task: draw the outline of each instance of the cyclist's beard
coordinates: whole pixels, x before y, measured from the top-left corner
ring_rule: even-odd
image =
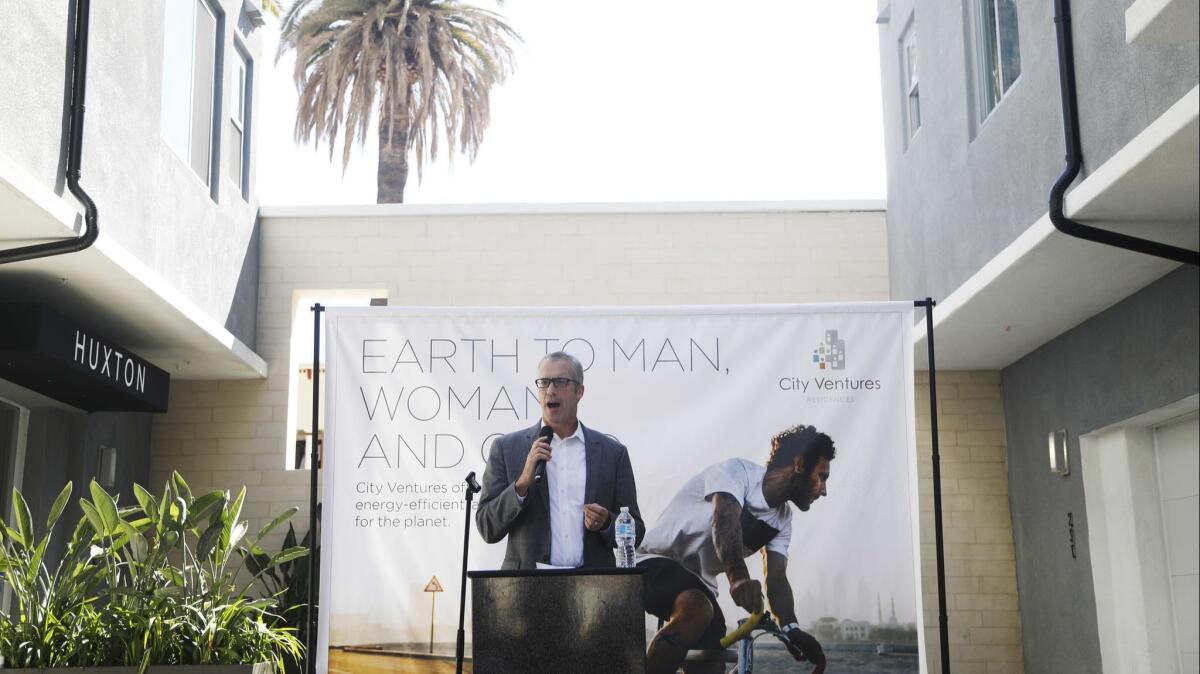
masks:
[[[805,471],[800,473],[793,473],[790,479],[789,487],[789,491],[793,496],[790,501],[803,512],[808,511],[812,501],[812,497],[810,485],[810,471]]]

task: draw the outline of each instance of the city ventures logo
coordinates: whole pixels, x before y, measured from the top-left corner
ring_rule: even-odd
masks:
[[[813,350],[812,363],[822,370],[827,369],[840,370],[845,369],[845,340],[839,339],[837,330],[825,330],[825,340]]]
[[[854,402],[854,397],[849,392],[878,390],[882,388],[881,380],[872,378],[861,378],[830,376],[815,376],[813,377],[785,377],[780,379],[778,383],[780,390],[811,394],[808,399],[811,402]],[[847,348],[845,340],[840,337],[838,330],[824,330],[824,340],[813,349],[811,355],[811,364],[814,369],[821,371],[842,371],[846,369]]]

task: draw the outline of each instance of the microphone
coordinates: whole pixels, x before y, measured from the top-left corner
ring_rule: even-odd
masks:
[[[473,493],[477,493],[481,491],[481,487],[476,479],[476,473],[473,471],[466,476],[465,481],[470,492]]]
[[[545,461],[538,461],[538,462],[535,468],[535,482],[540,482],[545,476]],[[539,439],[551,440],[554,433],[553,428],[547,425],[543,425],[539,434]]]

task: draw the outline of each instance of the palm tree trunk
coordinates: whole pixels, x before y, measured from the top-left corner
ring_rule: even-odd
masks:
[[[379,127],[379,147],[377,177],[377,203],[403,203],[403,197],[408,175],[408,120],[404,114],[397,112],[392,114],[391,120],[381,116]]]

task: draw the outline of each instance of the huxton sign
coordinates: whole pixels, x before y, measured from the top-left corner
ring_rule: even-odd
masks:
[[[80,329],[75,329],[75,346],[73,358],[79,365],[85,365],[92,371],[123,385],[127,389],[132,389],[144,395],[148,364],[136,360],[132,354],[126,354],[118,349],[99,340]]]
[[[5,326],[0,332],[0,377],[76,407],[89,411],[137,411],[166,412],[169,375],[122,346],[40,304],[32,303],[2,303],[0,307],[0,322]]]

